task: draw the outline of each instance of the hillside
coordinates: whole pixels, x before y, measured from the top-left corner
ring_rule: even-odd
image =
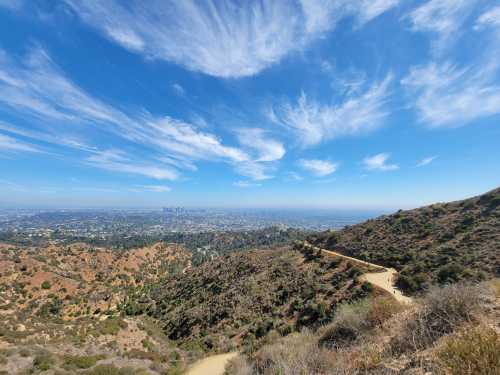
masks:
[[[104,248],[95,248],[85,244],[75,244],[68,246],[52,243],[45,247],[22,247],[4,244],[0,246],[0,374],[56,373],[65,374],[83,373],[88,374],[163,374],[168,369],[177,371],[191,361],[191,354],[175,348],[148,317],[121,317],[118,310],[125,296],[137,287],[156,280],[161,276],[179,274],[190,268],[190,253],[178,245],[159,243],[150,246],[120,252]],[[139,372],[141,368],[151,370]]]
[[[408,293],[417,292],[433,284],[444,284],[464,279],[479,280],[500,275],[500,188],[477,197],[450,203],[440,203],[412,210],[402,211],[381,217],[337,231],[325,232],[308,237],[308,241],[318,247],[338,251],[344,254],[374,263],[396,268],[401,273],[396,284]]]
[[[236,345],[251,347],[270,334],[287,334],[304,326],[316,326],[330,320],[337,304],[346,300],[354,300],[370,294],[371,288],[357,280],[357,276],[368,270],[343,259],[334,259],[315,254],[303,254],[288,248],[279,248],[236,253],[223,256],[175,277],[168,277],[141,290],[128,301],[124,311],[132,315],[145,313],[160,321],[164,332],[168,337],[189,347],[207,351],[216,350],[226,351]]]
[[[339,305],[334,318],[330,323],[315,330],[303,330],[284,337],[278,337],[257,350],[232,359],[225,370],[227,375],[270,375],[279,374],[292,375],[307,374],[330,375],[397,375],[500,375],[500,334],[499,330],[500,284],[497,280],[470,285],[460,283],[444,287],[433,287],[411,305],[399,305],[395,299],[384,297],[369,298]]]

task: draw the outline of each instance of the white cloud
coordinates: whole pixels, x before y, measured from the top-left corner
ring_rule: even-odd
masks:
[[[473,10],[477,0],[430,0],[412,11],[407,17],[410,21],[412,26],[412,30],[422,32],[432,32],[436,37],[434,44],[435,52],[441,52],[450,46],[455,41],[457,37],[462,31],[462,26]]]
[[[297,173],[295,172],[289,172],[286,177],[288,180],[295,181],[299,181],[303,180],[303,177]]]
[[[153,165],[141,164],[131,161],[123,151],[117,150],[105,150],[107,151],[97,152],[86,159],[86,163],[90,165],[98,168],[115,172],[119,172],[140,175],[160,180],[174,180],[178,178],[178,174],[175,170],[166,168],[161,168]]]
[[[165,60],[179,64],[191,70],[219,77],[240,77],[253,75],[278,62],[292,51],[301,50],[324,32],[334,29],[338,21],[346,17],[353,17],[357,25],[362,25],[398,4],[399,0],[331,0],[327,1],[313,0],[249,2],[223,1],[210,1],[198,2],[190,0],[180,1],[169,0],[144,2],[137,0],[124,3],[113,0],[103,1],[95,0],[64,0],[79,15],[82,20],[101,32],[108,38],[133,52],[140,53],[150,58]]]
[[[144,189],[152,192],[161,193],[170,192],[171,190],[171,188],[167,186],[161,185],[145,185],[141,187]]]
[[[175,169],[196,170],[195,162],[201,160],[225,162],[235,166],[236,171],[242,170],[245,176],[254,176],[258,179],[270,178],[264,171],[269,168],[255,163],[279,159],[284,152],[283,146],[277,141],[265,139],[263,132],[253,131],[257,139],[255,144],[243,141],[249,151],[258,151],[263,153],[253,160],[245,150],[227,145],[217,136],[207,131],[200,131],[198,126],[166,116],[153,116],[145,110],[128,113],[95,98],[72,82],[52,60],[46,51],[37,47],[29,55],[27,60],[13,60],[0,51],[0,90],[4,95],[0,96],[0,107],[42,121],[34,121],[32,129],[28,130],[10,125],[0,124],[0,127],[11,133],[62,146],[69,147],[92,153],[99,149],[95,145],[87,144],[78,138],[95,139],[95,135],[84,137],[90,132],[107,132],[131,145],[146,149],[141,160],[135,160],[134,165],[143,166],[152,165],[160,161],[171,166],[175,163]],[[100,166],[107,165],[107,169],[117,171],[139,173],[133,165],[127,166],[101,161]],[[169,177],[156,167],[147,169],[144,175]],[[198,118],[197,124],[205,120]]]
[[[304,169],[308,171],[312,174],[319,177],[323,177],[329,175],[333,173],[338,169],[339,163],[335,163],[328,161],[324,160],[312,159],[303,159],[299,161],[299,165]]]
[[[42,151],[37,147],[8,136],[0,134],[0,152],[6,151],[9,152],[33,152],[35,153]]]
[[[321,142],[342,136],[355,135],[368,132],[380,126],[389,113],[386,105],[389,97],[389,87],[393,77],[389,74],[383,81],[374,84],[364,91],[356,95],[348,96],[343,102],[332,105],[324,105],[309,99],[303,92],[295,105],[286,104],[273,111],[276,120],[296,134],[299,142],[305,147],[315,145]]]
[[[418,162],[416,166],[418,167],[422,167],[430,164],[438,157],[436,156],[430,156],[432,157],[428,157],[424,158]]]
[[[492,8],[480,15],[481,16],[477,19],[475,28],[478,30],[484,27],[491,26],[496,27],[500,27],[500,6],[497,6]]]
[[[233,183],[233,186],[241,188],[247,188],[258,187],[263,186],[260,184],[247,181],[238,181]]]
[[[257,152],[257,156],[256,161],[261,162],[268,162],[282,159],[286,152],[284,145],[282,143],[270,138],[266,137],[266,131],[258,128],[248,128],[244,129],[239,129],[237,132],[238,139],[240,144]]]
[[[270,179],[274,177],[271,173],[274,169],[274,166],[264,163],[252,161],[246,161],[248,162],[239,163],[235,165],[236,171],[243,176],[248,177],[256,181],[260,181]]]
[[[176,83],[172,84],[172,88],[177,95],[180,96],[184,96],[185,94],[185,89],[180,85],[181,84]]]
[[[362,160],[364,165],[367,170],[390,171],[398,170],[399,166],[396,164],[386,164],[391,154],[385,153],[381,153],[370,157],[366,157]]]
[[[408,76],[401,81],[415,100],[415,105],[417,109],[420,121],[431,127],[456,127],[464,125],[477,119],[494,115],[500,113],[500,86],[495,83],[498,61],[493,61],[484,65],[461,68],[449,62],[441,63],[431,63],[426,66],[412,68]]]

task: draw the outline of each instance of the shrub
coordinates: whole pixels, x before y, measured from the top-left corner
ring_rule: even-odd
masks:
[[[386,321],[390,318],[404,309],[404,306],[391,296],[392,297],[388,297],[384,296],[373,299],[370,304],[370,309],[368,317],[370,325],[373,327],[382,325]]]
[[[316,374],[327,373],[329,369],[333,367],[333,359],[330,353],[327,349],[318,347],[317,338],[307,329],[299,333],[295,333],[288,336],[273,345],[266,345],[255,355],[255,369],[257,373],[272,374]]]
[[[49,281],[46,280],[42,282],[41,287],[43,289],[47,290],[51,288],[51,285]]]
[[[75,368],[80,369],[84,369],[89,368],[95,365],[97,361],[106,358],[102,355],[88,356],[72,356],[68,355],[64,357],[64,367],[68,369],[73,369]]]
[[[369,300],[363,300],[358,302],[341,304],[336,312],[334,320],[331,324],[322,329],[322,333],[319,341],[320,345],[332,348],[335,347],[344,346],[353,342],[367,329],[369,325],[368,318],[370,310]]]
[[[458,334],[447,338],[437,354],[440,363],[452,374],[497,375],[500,370],[500,335],[492,328],[485,326],[478,326],[476,327],[469,327],[465,329]]]
[[[127,323],[121,319],[119,318],[108,318],[101,323],[98,328],[98,333],[102,335],[115,335],[119,332],[121,328],[125,328],[127,327]]]
[[[442,336],[451,333],[454,329],[467,322],[473,321],[474,313],[478,311],[481,302],[483,298],[483,293],[480,287],[463,284],[455,284],[445,287],[433,287],[425,297],[421,299],[419,307],[412,318],[406,321],[400,336],[394,338],[392,344],[393,348],[397,351],[416,350],[423,349],[429,346]]]
[[[252,375],[254,374],[253,367],[246,358],[240,355],[235,358],[231,359],[226,367],[226,371],[228,374],[235,375]]]
[[[46,371],[50,369],[55,363],[55,362],[52,356],[48,353],[41,353],[37,355],[36,355],[33,361],[33,367],[41,371]]]

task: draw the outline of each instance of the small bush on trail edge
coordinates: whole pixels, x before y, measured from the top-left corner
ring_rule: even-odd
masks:
[[[430,290],[420,302],[420,308],[416,311],[415,318],[407,321],[400,336],[394,338],[391,345],[396,352],[402,352],[410,350],[414,351],[423,349],[430,346],[437,340],[443,336],[452,332],[456,327],[468,322],[472,322],[483,298],[484,293],[480,286],[474,286],[460,283],[444,287],[435,287]]]
[[[344,346],[355,341],[368,326],[369,305],[369,301],[365,300],[361,300],[353,303],[349,303],[341,304],[336,311],[334,321],[325,327],[319,341],[320,345],[331,348]]]
[[[500,373],[500,335],[493,329],[489,327],[480,325],[476,327],[467,327],[456,335],[447,337],[442,346],[437,353],[438,358],[443,367],[452,374],[497,375]]]
[[[333,322],[322,329],[322,333],[319,340],[320,345],[332,348],[347,346],[355,341],[364,333],[373,328],[379,326],[395,314],[403,310],[403,306],[393,298],[384,296],[372,299],[365,299],[352,303],[348,303],[340,305],[336,312],[335,317]]]

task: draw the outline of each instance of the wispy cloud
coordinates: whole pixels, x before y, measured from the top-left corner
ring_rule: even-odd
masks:
[[[160,178],[172,178],[174,171],[181,169],[196,170],[195,162],[201,160],[224,162],[234,166],[236,171],[241,171],[246,176],[253,176],[257,179],[269,178],[265,171],[270,168],[257,163],[278,160],[285,152],[282,144],[274,140],[265,138],[264,132],[258,129],[250,130],[255,137],[255,142],[246,141],[241,137],[241,143],[246,150],[224,144],[218,136],[207,131],[200,131],[199,126],[167,116],[154,116],[144,110],[127,113],[94,97],[71,81],[52,60],[47,52],[40,48],[34,48],[24,61],[11,59],[4,53],[0,53],[0,89],[4,95],[0,96],[0,107],[21,115],[43,121],[35,121],[32,129],[24,129],[12,125],[0,124],[0,128],[13,134],[61,146],[74,148],[91,153],[88,161],[110,171],[139,173],[141,167],[156,164],[159,160],[163,164],[168,164],[170,168],[154,167],[145,168],[145,176],[164,176]],[[96,139],[85,135],[89,132],[106,132],[134,147],[144,147],[143,160],[136,160],[134,164],[120,163],[115,160],[104,160],[94,155],[100,148],[96,145],[88,144],[78,139],[81,134],[83,138]],[[253,158],[248,154],[256,151],[260,154]],[[162,170],[170,171],[167,175]]]
[[[418,111],[420,121],[432,127],[456,127],[464,125],[474,120],[500,113],[500,87],[496,82],[497,61],[493,61],[482,66],[472,66],[461,68],[449,62],[439,64],[434,62],[426,66],[412,68],[408,76],[401,81],[415,100],[415,105]]]
[[[407,16],[411,24],[412,30],[422,32],[429,32],[435,34],[434,45],[434,52],[440,53],[450,47],[462,32],[462,26],[470,15],[478,0],[430,0],[410,12]]]
[[[273,172],[275,168],[272,164],[253,161],[249,161],[245,162],[236,164],[235,167],[236,171],[243,176],[250,178],[253,180],[258,181],[266,180],[270,179],[274,177],[272,172]]]
[[[475,28],[476,30],[480,30],[481,28],[493,26],[494,27],[499,27],[500,29],[500,6],[496,6],[486,11],[482,14],[479,17],[476,22]]]
[[[329,175],[333,173],[338,169],[339,163],[336,163],[325,160],[311,159],[299,159],[299,164],[302,168],[306,170],[312,174],[319,177],[323,177]]]
[[[35,153],[42,152],[39,148],[33,145],[26,143],[20,141],[14,138],[4,135],[0,134],[0,152],[31,152]]]
[[[432,157],[428,157],[424,158],[418,162],[416,166],[418,167],[422,167],[430,164],[438,157],[436,156],[430,156]]]
[[[86,159],[86,163],[92,166],[106,170],[145,176],[151,178],[162,180],[174,180],[178,178],[178,174],[175,170],[166,168],[165,167],[161,168],[157,166],[137,163],[130,160],[124,152],[117,150],[107,150],[105,151],[96,153]]]
[[[87,24],[101,32],[109,39],[133,52],[142,54],[150,58],[166,60],[179,64],[191,70],[219,77],[239,77],[253,75],[278,62],[290,52],[300,50],[327,31],[334,29],[338,21],[346,17],[353,17],[358,26],[362,25],[398,4],[399,0],[333,0],[327,1],[311,0],[250,2],[222,1],[176,1],[172,0],[145,2],[137,0],[124,4],[115,0],[103,2],[96,0],[64,0]]]
[[[170,187],[162,185],[145,185],[141,187],[144,189],[152,192],[161,193],[170,192],[172,189]]]
[[[363,164],[367,170],[390,171],[398,170],[399,166],[396,164],[388,164],[387,162],[390,157],[390,153],[381,153],[376,155],[363,158]]]
[[[290,172],[286,174],[286,179],[290,181],[302,181],[303,179],[303,177],[297,173],[295,172]]]
[[[176,83],[173,83],[171,87],[176,94],[180,96],[184,96],[185,94],[185,90],[180,84]]]
[[[262,186],[261,184],[252,182],[250,181],[237,181],[233,183],[233,186],[241,188],[247,188],[258,187]]]
[[[240,144],[257,152],[256,162],[267,162],[279,160],[285,155],[286,151],[284,145],[280,142],[268,137],[265,130],[257,128],[248,128],[244,129],[239,129],[237,132],[238,139]]]
[[[389,74],[383,81],[375,83],[362,92],[355,95],[350,95],[341,103],[330,105],[323,104],[308,98],[303,92],[296,104],[292,105],[288,103],[272,110],[274,116],[272,120],[276,121],[295,133],[300,143],[305,147],[316,145],[321,142],[342,136],[361,134],[373,130],[382,125],[383,121],[389,114],[389,110],[386,105],[389,99],[390,92],[389,88],[393,76]]]

